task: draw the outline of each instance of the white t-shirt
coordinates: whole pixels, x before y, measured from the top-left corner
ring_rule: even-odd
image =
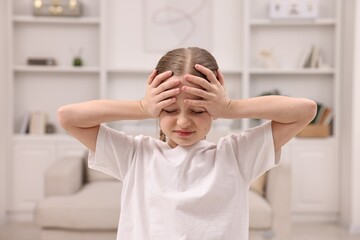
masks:
[[[184,147],[180,146],[173,148],[160,140],[145,136],[139,136],[133,137],[105,126],[101,126],[98,135],[95,153],[89,153],[89,167],[103,172],[123,181],[120,218],[117,236],[117,240],[209,240],[248,240],[249,215],[248,210],[248,195],[250,182],[258,176],[277,164],[279,157],[275,157],[271,121],[260,126],[237,134],[232,134],[222,138],[216,144],[203,140],[191,146]]]

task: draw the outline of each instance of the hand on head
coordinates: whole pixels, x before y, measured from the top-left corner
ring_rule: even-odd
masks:
[[[220,70],[217,70],[217,78],[211,70],[196,63],[195,68],[206,76],[207,80],[203,78],[192,75],[186,74],[184,78],[186,82],[187,81],[199,86],[199,88],[195,87],[183,86],[181,90],[188,93],[201,98],[197,100],[193,99],[185,99],[185,103],[190,106],[201,107],[205,108],[210,115],[215,118],[220,117],[226,110],[229,105],[230,101],[226,94],[225,86],[224,82],[224,78]]]
[[[149,116],[154,118],[159,116],[162,109],[176,102],[175,96],[180,92],[180,89],[175,87],[181,82],[177,79],[174,79],[170,81],[165,81],[171,77],[173,73],[169,71],[164,72],[158,75],[155,69],[148,78],[146,92],[144,98],[140,102],[143,109]]]
[[[143,109],[150,117],[158,117],[163,109],[176,102],[176,97],[181,91],[192,95],[196,97],[196,99],[185,98],[184,103],[190,106],[204,108],[213,118],[221,117],[221,115],[227,108],[231,100],[227,97],[224,82],[224,78],[222,74],[219,70],[217,71],[218,79],[211,70],[198,64],[194,67],[206,76],[207,80],[198,76],[187,74],[184,76],[184,80],[195,85],[194,87],[187,85],[182,86],[179,90],[180,79],[176,78],[166,81],[173,76],[171,71],[167,71],[158,75],[155,69],[148,78],[145,96],[140,102]]]

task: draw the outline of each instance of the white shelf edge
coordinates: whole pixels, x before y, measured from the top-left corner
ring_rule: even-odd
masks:
[[[259,74],[257,75],[266,74],[274,74],[274,75],[278,74],[282,74],[301,75],[317,75],[330,74],[334,74],[335,72],[335,70],[331,68],[332,69],[265,69],[257,68],[253,68],[248,72],[251,74]]]
[[[70,67],[62,66],[14,66],[14,71],[17,72],[37,72],[42,73],[40,72],[46,73],[50,72],[51,73],[99,73],[100,71],[99,67],[84,66],[80,67],[74,67],[68,66]]]
[[[111,74],[150,74],[152,70],[150,69],[144,69],[138,68],[140,69],[130,68],[118,68],[114,67],[116,68],[110,68],[106,69],[107,72]]]
[[[252,19],[250,22],[250,26],[255,26],[253,27],[260,26],[268,27],[275,26],[335,26],[336,24],[336,20],[332,18],[327,18],[311,19],[307,20],[293,19],[286,19],[282,20],[278,19],[270,19],[264,18],[266,19]]]
[[[13,17],[13,22],[16,23],[41,23],[62,24],[99,24],[100,22],[100,18],[98,17],[43,17],[20,15],[18,15]]]
[[[70,140],[75,139],[69,135],[65,133],[46,134],[39,135],[31,134],[24,134],[16,133],[14,134],[13,135],[13,140],[16,141],[39,141],[39,140],[43,141],[62,140]]]

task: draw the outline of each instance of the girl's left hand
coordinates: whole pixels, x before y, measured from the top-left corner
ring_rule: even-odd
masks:
[[[182,91],[202,98],[198,100],[190,99],[185,99],[185,103],[191,106],[201,107],[205,108],[210,115],[215,118],[221,117],[226,111],[231,101],[227,96],[225,87],[224,78],[220,70],[217,70],[217,78],[211,70],[196,63],[195,67],[198,71],[204,74],[207,78],[207,80],[203,78],[188,74],[184,76],[184,79],[189,82],[198,85],[200,88],[185,86],[182,87]]]

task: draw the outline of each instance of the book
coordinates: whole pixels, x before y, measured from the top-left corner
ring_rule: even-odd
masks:
[[[314,46],[311,58],[310,68],[318,68],[319,66],[319,58],[321,50],[322,49],[318,46]]]
[[[312,47],[308,47],[303,53],[300,58],[299,60],[298,67],[301,68],[306,68],[307,62],[309,62],[311,58],[312,51]]]
[[[23,134],[27,134],[29,133],[29,129],[30,119],[31,114],[30,112],[26,112],[23,119],[20,129],[20,133]]]
[[[29,128],[29,133],[32,134],[45,134],[46,128],[47,116],[46,112],[40,111],[33,111],[31,114]]]
[[[330,111],[330,112],[326,117],[323,122],[324,125],[330,125],[333,119],[334,115],[333,116],[333,111]]]
[[[319,112],[323,105],[321,103],[317,102],[316,105],[317,103],[317,111],[316,115],[312,121],[311,120],[310,124],[315,124],[315,122],[317,118],[317,117],[319,114]]]
[[[319,124],[325,124],[325,120],[329,117],[329,114],[330,116],[332,111],[329,107],[325,107],[325,109],[321,117],[320,116]]]
[[[320,119],[321,119],[323,114],[324,114],[326,107],[325,105],[321,104],[320,108],[318,108],[318,111],[314,121],[315,124],[319,124],[320,123]]]
[[[312,57],[314,50],[315,47],[313,46],[311,46],[306,53],[306,55],[303,59],[302,67],[305,68],[310,68],[311,66]]]

